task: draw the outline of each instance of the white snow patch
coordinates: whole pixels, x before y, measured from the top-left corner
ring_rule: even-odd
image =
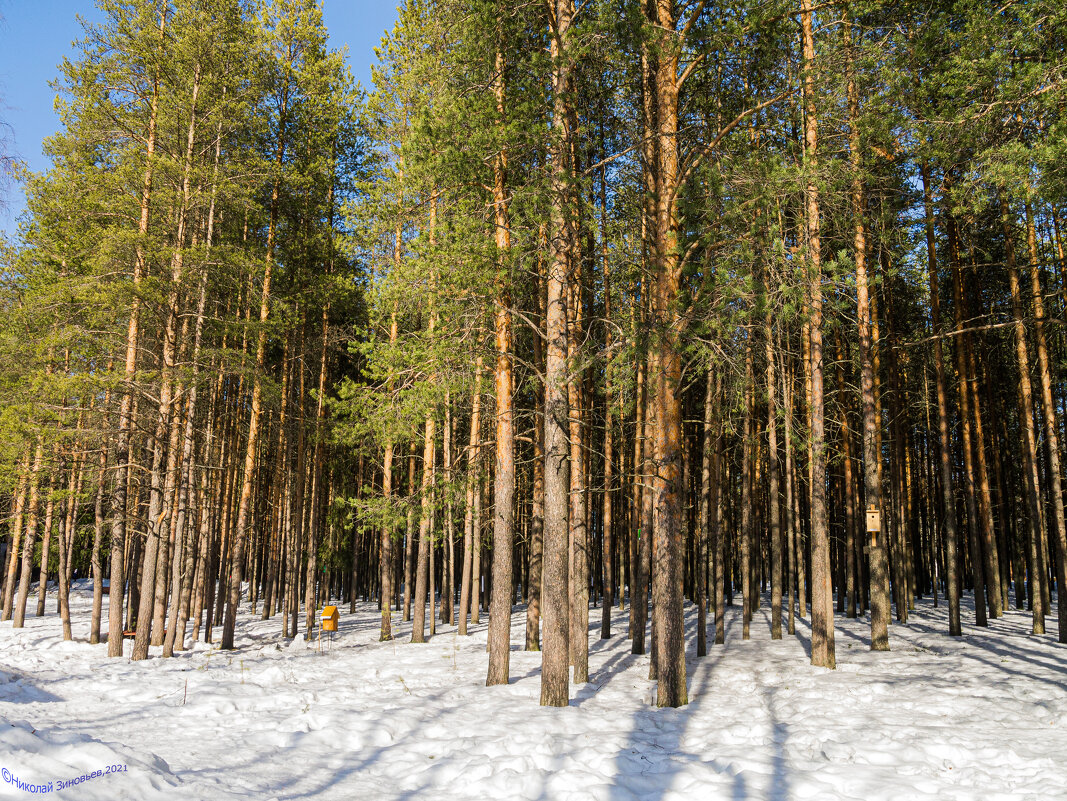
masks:
[[[40,795],[51,798],[66,799],[161,799],[174,797],[171,792],[179,783],[164,760],[153,754],[99,741],[89,736],[56,729],[47,732],[35,730],[27,721],[0,722],[0,795],[31,798]]]
[[[410,625],[394,617],[395,641],[378,643],[379,613],[373,604],[341,605],[340,630],[330,644],[281,639],[281,618],[263,622],[245,608],[239,619],[236,651],[226,652],[201,644],[164,661],[156,647],[146,662],[107,658],[105,645],[87,644],[91,586],[81,583],[71,595],[75,641],[63,644],[53,602],[45,618],[28,617],[24,630],[0,624],[0,767],[24,781],[68,779],[115,763],[128,768],[43,797],[82,799],[466,799],[636,801],[740,799],[945,799],[949,801],[1067,798],[1067,650],[1052,635],[1030,636],[1028,614],[1012,610],[985,630],[966,625],[963,639],[948,638],[944,607],[920,600],[909,624],[890,627],[891,653],[870,652],[868,620],[836,619],[838,670],[813,669],[807,657],[810,623],[797,619],[797,635],[771,642],[766,604],[753,621],[751,641],[741,641],[740,606],[728,610],[726,644],[695,658],[694,610],[689,607],[689,706],[675,711],[650,707],[656,684],[647,680],[649,657],[630,654],[625,614],[614,614],[612,639],[599,639],[599,612],[590,616],[590,683],[571,687],[571,706],[558,710],[538,706],[540,654],[511,651],[511,685],[486,689],[485,621],[464,638],[443,624],[427,645],[409,644]],[[522,647],[525,616],[518,608],[513,620],[513,648]],[[34,798],[0,781],[0,797]]]

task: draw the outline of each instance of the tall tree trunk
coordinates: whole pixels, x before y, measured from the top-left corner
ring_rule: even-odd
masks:
[[[483,492],[485,475],[479,470],[475,475],[473,502],[472,537],[472,576],[471,599],[471,622],[475,625],[479,623],[483,600],[483,591],[482,538],[483,530],[482,526],[484,498]]]
[[[431,635],[435,629],[433,582],[433,494],[435,485],[436,453],[436,419],[432,412],[426,416],[424,427],[423,458],[423,470],[420,494],[420,516],[417,573],[415,583],[415,596],[413,614],[412,643],[425,643],[426,601],[429,592]],[[436,188],[431,191],[429,202],[428,243],[431,249],[436,245],[437,201],[438,196]],[[430,314],[427,331],[428,339],[433,340],[436,324],[436,313],[433,307],[434,300],[433,296],[435,280],[431,275],[430,284]],[[436,376],[431,373],[430,382],[436,382]]]
[[[653,562],[654,654],[658,675],[657,706],[679,707],[688,703],[684,648],[683,583],[684,546],[682,520],[684,489],[681,485],[682,451],[682,419],[680,334],[681,324],[676,307],[681,282],[680,225],[675,198],[680,185],[679,165],[678,122],[680,45],[673,37],[663,41],[655,66],[657,179],[655,240],[656,278],[653,295],[656,392],[655,454],[657,478],[654,483]],[[656,0],[656,22],[661,31],[674,33],[678,22],[672,0]]]
[[[18,587],[18,596],[14,606],[13,617],[13,628],[20,628],[24,627],[25,610],[31,582],[38,523],[39,478],[44,452],[43,436],[38,435],[33,464],[29,482],[29,499],[27,507],[27,524],[22,546],[22,557],[20,579]],[[62,469],[60,469],[58,478],[62,479]],[[51,510],[51,497],[48,504]],[[51,517],[49,513],[49,527]],[[63,576],[58,578],[62,582]]]
[[[1000,585],[1000,565],[992,512],[993,501],[985,448],[985,437],[978,384],[978,371],[973,335],[968,334],[960,338],[966,359],[967,383],[974,423],[975,462],[977,467],[980,535],[984,559],[982,565],[985,571],[986,598],[990,618],[1000,617],[1003,612],[1003,592]],[[972,309],[966,288],[962,267],[959,272],[963,315],[967,320],[972,318]]]
[[[75,527],[82,483],[82,459],[78,453],[81,449],[76,443],[65,503],[63,524],[59,536],[57,593],[58,599],[58,609],[61,621],[63,640],[68,641],[73,640],[70,614],[69,595],[72,567],[71,562],[73,547],[76,531]]]
[[[460,586],[459,635],[466,636],[468,628],[468,616],[472,601],[472,585],[477,579],[473,571],[474,554],[473,549],[475,518],[475,496],[478,485],[478,470],[480,470],[479,447],[481,423],[481,385],[483,369],[483,357],[479,355],[476,362],[472,400],[471,424],[467,453],[467,470],[462,572]]]
[[[856,566],[855,552],[857,545],[857,489],[853,473],[852,436],[849,420],[845,372],[846,356],[844,340],[840,327],[836,329],[837,369],[837,390],[841,432],[843,473],[845,533],[843,544],[843,567],[845,575],[845,585],[844,592],[839,586],[838,606],[840,611],[845,611],[848,618],[857,617]],[[847,599],[847,608],[843,608]]]
[[[767,392],[768,479],[768,534],[770,538],[771,558],[772,639],[782,639],[782,550],[777,423],[775,361],[773,342],[773,318],[768,297],[765,315],[765,345]]]
[[[233,650],[237,615],[241,594],[253,488],[255,483],[262,410],[263,376],[266,361],[267,323],[269,317],[272,280],[280,210],[281,170],[286,152],[289,93],[287,87],[282,94],[274,163],[275,174],[272,184],[264,268],[259,311],[259,322],[252,393],[250,401],[250,413],[236,523],[233,529],[233,540],[221,648],[225,650]]]
[[[445,396],[445,416],[443,434],[443,455],[444,485],[446,489],[444,504],[444,561],[442,567],[442,579],[440,616],[441,622],[450,625],[454,624],[455,602],[455,582],[454,559],[455,554],[452,482],[453,452],[453,443],[456,433],[456,420],[452,410],[450,389],[446,387]]]
[[[757,607],[754,597],[758,594],[752,583],[754,552],[756,541],[753,494],[753,475],[756,460],[755,423],[755,388],[753,332],[750,331],[745,344],[745,358],[744,411],[741,476],[741,562],[742,600],[742,639],[749,640],[752,615]]]
[[[178,417],[174,412],[176,357],[178,350],[178,335],[179,307],[184,269],[184,249],[192,188],[191,179],[197,116],[197,103],[201,81],[201,67],[197,62],[192,83],[189,121],[183,168],[182,194],[178,210],[167,305],[167,316],[162,339],[161,367],[158,415],[154,438],[150,480],[151,488],[148,515],[148,534],[145,544],[139,607],[132,659],[139,660],[147,658],[149,644],[162,644],[161,631],[152,636],[153,623],[162,623],[166,577],[165,570],[160,571],[159,582],[157,576],[159,553],[165,534],[169,535],[172,511],[170,505],[177,461]]]
[[[1028,348],[1024,321],[1025,313],[1021,290],[1021,284],[1015,257],[1013,235],[1007,201],[1003,197],[1000,201],[1001,222],[1009,275],[1016,354],[1020,378],[1018,392],[1020,427],[1023,434],[1023,476],[1030,513],[1032,565],[1031,582],[1041,561],[1040,557],[1042,525],[1041,494],[1038,474],[1037,449]],[[1034,589],[1033,614],[1033,630],[1035,634],[1044,633],[1044,603],[1041,597],[1040,584],[1036,584]]]
[[[801,484],[798,476],[797,485],[796,508],[794,514],[797,532],[798,582],[798,614],[803,619],[807,614],[807,607],[811,589],[808,570],[810,561],[807,557],[807,548],[811,545],[810,526],[810,516],[802,517],[801,509],[804,498],[808,501],[808,510],[810,514],[810,498],[811,472],[813,461],[813,450],[811,432],[812,385],[810,368],[811,354],[809,307],[805,302],[803,312],[804,322],[801,328],[801,369],[803,377],[804,397],[804,410],[807,430],[806,447],[808,483],[806,496],[802,496],[800,489]],[[808,541],[806,544],[804,534],[808,534]]]
[[[101,555],[105,517],[104,512],[104,499],[108,454],[107,448],[102,448],[99,458],[99,466],[96,479],[97,487],[94,504],[94,522],[93,543],[91,555],[91,567],[93,579],[93,594],[89,638],[90,644],[98,644],[100,640],[100,631],[102,611],[103,585],[103,566]]]
[[[567,362],[567,288],[573,244],[569,207],[571,171],[569,160],[571,132],[569,126],[572,64],[571,26],[575,11],[573,0],[554,0],[555,11],[551,34],[553,112],[552,116],[551,187],[549,261],[547,266],[546,353],[544,414],[545,438],[544,549],[542,597],[544,633],[540,703],[549,706],[566,706],[569,701],[569,650],[568,499],[570,472],[568,435]]]
[[[716,542],[717,536],[712,538],[712,516],[715,512],[712,503],[712,483],[718,479],[712,476],[714,453],[717,446],[717,438],[713,430],[715,418],[714,413],[715,385],[710,366],[706,378],[703,411],[701,478],[697,559],[697,592],[698,622],[697,656],[705,656],[707,651],[706,611],[708,595],[707,576],[708,544]],[[711,590],[714,598],[717,583],[713,579]],[[719,609],[713,602],[717,619]]]
[[[41,558],[39,577],[38,600],[36,612],[36,616],[40,617],[45,615],[50,556],[53,513],[54,502],[52,496],[51,490],[47,494],[48,500],[46,506],[44,527],[42,539]]]
[[[292,485],[290,466],[289,412],[292,377],[296,361],[293,357],[293,328],[285,336],[280,367],[281,385],[273,474],[271,480],[271,517],[268,523],[268,541],[266,546],[268,561],[264,605],[261,619],[268,620],[273,612],[274,600],[272,586],[278,573],[285,573],[282,565],[275,565],[287,548],[288,521],[291,516],[287,514],[288,490]],[[288,621],[283,624],[283,637],[288,635]]]
[[[978,491],[975,485],[976,468],[974,463],[975,445],[972,434],[971,393],[968,384],[968,374],[966,354],[968,334],[963,332],[962,270],[959,264],[957,224],[950,213],[947,217],[948,242],[949,256],[953,269],[954,321],[957,332],[956,351],[962,438],[963,442],[965,497],[967,506],[969,539],[974,587],[976,622],[978,626],[987,626],[983,557],[979,533],[981,522],[978,504]]]
[[[184,541],[181,567],[176,551],[175,558],[175,570],[172,582],[171,614],[165,638],[163,656],[171,656],[174,650],[184,650],[184,638],[196,547],[195,526],[187,509],[195,499],[195,480],[193,459],[194,449],[194,425],[196,417],[200,356],[208,290],[208,275],[206,269],[201,273],[192,358],[193,373],[187,400],[181,464],[180,492],[177,517],[177,536],[179,542]],[[214,202],[213,197],[209,218],[209,231],[208,248],[210,248],[210,227],[213,220]],[[219,155],[220,139],[216,140],[216,174]]]
[[[940,480],[944,526],[946,591],[949,608],[949,636],[962,636],[957,548],[958,536],[955,501],[952,476],[952,461],[947,382],[945,370],[941,329],[939,284],[937,270],[936,239],[934,229],[934,214],[929,165],[924,161],[920,168],[923,188],[930,296],[931,322],[934,338],[933,342],[936,392],[938,411],[938,432]]]
[[[435,448],[436,422],[434,416],[428,415],[424,427],[423,458],[423,468],[420,492],[420,512],[418,552],[413,605],[411,643],[425,643],[426,606],[429,577],[429,562],[432,532],[432,502],[433,476],[435,465]]]
[[[650,394],[651,377],[655,374],[653,353],[650,347],[643,359],[646,379],[640,437],[643,441],[640,476],[641,486],[638,534],[636,553],[638,568],[636,575],[638,591],[633,595],[632,603],[637,605],[638,614],[635,618],[635,625],[632,652],[642,654],[646,652],[646,628],[652,629],[649,625],[649,591],[653,545],[655,535],[654,522],[656,493],[655,484],[655,433],[657,422],[657,405],[655,397]],[[652,670],[655,666],[655,651],[653,647],[651,656]],[[647,292],[647,285],[643,281],[644,297]],[[655,639],[650,630],[650,639]]]
[[[862,174],[861,137],[859,125],[859,96],[854,73],[850,23],[846,20],[844,31],[848,65],[847,93],[848,97],[850,166],[852,171],[852,201],[854,220],[854,254],[856,273],[861,405],[863,418],[863,471],[864,489],[868,510],[881,517],[883,509],[878,466],[880,457],[877,447],[877,432],[878,426],[871,328],[871,315],[866,258],[865,198]],[[888,628],[891,615],[889,592],[888,560],[885,545],[879,536],[879,525],[869,530],[870,542],[867,549],[870,563],[871,649],[881,651],[889,650]]]
[[[496,354],[494,377],[496,397],[496,427],[494,493],[493,577],[488,638],[489,658],[487,685],[507,684],[509,672],[511,615],[513,591],[513,541],[515,481],[513,404],[512,395],[512,346],[510,252],[510,227],[506,180],[507,153],[501,149],[494,162],[494,187],[493,196],[497,267],[495,319]],[[502,48],[497,52],[494,76],[494,91],[498,121],[501,127],[506,123],[505,106],[504,57]]]
[[[380,641],[387,641],[393,638],[391,622],[392,598],[394,593],[393,580],[395,571],[394,542],[392,527],[388,518],[383,524],[380,536],[381,590],[381,614]],[[388,511],[391,511],[393,490],[392,479],[395,444],[392,437],[388,437],[385,442],[383,460],[382,494],[387,506]],[[394,265],[399,268],[402,260],[403,236],[402,222],[398,221],[395,229],[393,257]],[[389,338],[390,349],[394,347],[398,336],[397,317],[397,307],[395,302],[390,315]],[[386,384],[391,397],[395,389],[393,378],[391,374]],[[401,157],[399,172],[401,187],[403,179],[403,162]]]
[[[525,651],[540,651],[540,634],[543,562],[544,508],[544,432],[543,417],[537,414],[535,421],[532,473],[532,493],[531,512],[529,524],[529,538],[527,612]],[[538,393],[542,396],[536,406],[543,408],[543,386]],[[535,334],[535,340],[540,341],[539,335]],[[540,363],[542,359],[535,359]]]
[[[1000,583],[1000,564],[993,519],[993,507],[992,492],[985,446],[986,438],[984,430],[978,386],[979,376],[974,351],[973,336],[967,336],[965,340],[968,365],[968,388],[971,394],[971,405],[975,427],[975,459],[978,466],[980,530],[984,560],[986,595],[990,618],[1003,616],[1004,598]]]
[[[16,588],[16,577],[18,573],[20,548],[22,541],[26,497],[30,474],[30,457],[32,450],[28,442],[25,451],[19,463],[18,470],[19,476],[12,505],[12,516],[8,527],[9,537],[7,552],[7,561],[2,592],[2,613],[0,613],[0,620],[7,620],[11,618]]]
[[[416,463],[415,444],[411,443],[408,459],[408,470],[407,493],[409,497],[406,522],[403,591],[403,620],[408,622],[411,618],[417,540],[415,536],[414,517],[414,503],[412,499],[415,494]]]
[[[330,490],[323,475],[326,459],[327,444],[325,440],[325,402],[327,367],[328,309],[324,309],[325,313],[320,353],[318,391],[315,419],[315,437],[310,470],[304,471],[306,445],[304,416],[305,388],[305,370],[299,370],[297,413],[297,464],[301,466],[296,477],[292,519],[294,547],[298,549],[304,545],[308,551],[304,586],[305,640],[312,640],[317,622],[319,575],[318,549],[326,526],[324,519],[330,500]],[[307,496],[310,500],[306,530],[304,526],[305,482],[308,488]],[[302,332],[300,352],[305,353],[305,339]],[[301,332],[305,328],[302,321]]]
[[[187,528],[189,533],[185,545],[184,565],[180,573],[181,585],[175,584],[175,592],[180,593],[174,606],[164,646],[164,656],[170,655],[174,649],[184,650],[185,634],[192,598],[195,562],[200,541],[205,535],[196,518],[197,502],[195,464],[194,428],[200,359],[209,282],[206,266],[201,273],[197,315],[194,331],[193,364],[193,376],[188,401],[182,465],[182,497],[179,510],[179,533]],[[214,162],[205,241],[205,259],[209,259],[213,242],[222,134],[222,122],[220,118],[216,131]]]
[[[126,548],[127,498],[130,471],[130,441],[133,425],[134,391],[133,386],[137,371],[141,305],[140,290],[147,268],[145,245],[149,223],[153,183],[154,158],[158,123],[159,79],[158,71],[153,77],[153,85],[145,148],[146,163],[141,195],[138,233],[133,276],[133,296],[127,332],[124,377],[125,386],[119,412],[119,428],[116,443],[116,469],[111,507],[114,516],[111,528],[111,561],[108,610],[109,620],[108,643],[108,657],[119,657],[123,656],[123,602],[126,584],[126,575],[124,571],[124,556]],[[165,11],[160,17],[160,52],[164,50],[167,16]]]
[[[607,206],[606,173],[602,166],[600,173],[600,218],[601,262],[604,298],[604,317],[606,322],[605,348],[608,355],[604,379],[605,411],[603,457],[602,532],[602,602],[601,639],[608,639],[611,635],[611,616],[614,603],[614,586],[615,580],[613,560],[614,552],[613,508],[614,452],[614,408],[612,363],[612,350],[614,343],[612,323],[611,270],[607,237]]]
[[[1026,205],[1027,235],[1034,314],[1034,329],[1038,359],[1038,367],[1048,460],[1047,471],[1051,499],[1052,523],[1049,533],[1053,541],[1056,558],[1057,574],[1056,579],[1058,603],[1058,639],[1060,643],[1067,643],[1067,563],[1067,528],[1064,509],[1058,432],[1056,422],[1057,416],[1052,394],[1052,369],[1045,329],[1046,318],[1041,277],[1042,270],[1037,250],[1036,238],[1031,209]],[[1013,290],[1013,311],[1017,295]]]
[[[722,390],[721,374],[717,373],[714,400],[716,407],[716,435],[711,467],[711,496],[708,500],[712,510],[712,530],[714,554],[714,568],[713,575],[714,585],[715,627],[715,644],[724,645],[725,631],[725,581],[729,581],[729,571],[725,563],[725,542],[727,538],[724,528],[724,512],[722,480],[722,459],[724,447],[724,431],[721,394]]]
[[[568,296],[568,321],[567,354],[569,379],[567,383],[569,414],[568,418],[570,463],[569,515],[570,661],[573,667],[572,679],[575,684],[586,683],[588,678],[589,557],[589,534],[587,522],[586,474],[584,452],[587,445],[585,427],[586,410],[582,392],[581,343],[584,337],[582,306],[583,289],[581,280],[574,275],[579,271],[574,265],[583,262],[582,254],[575,252],[572,256],[572,273]],[[581,222],[579,216],[576,226],[580,228]]]
[[[531,517],[529,527],[529,538],[528,591],[525,647],[526,651],[540,651],[541,604],[543,585],[544,518],[545,463],[544,444],[545,427],[543,414],[534,414]],[[535,286],[537,318],[543,321],[545,313],[546,267],[543,255],[547,248],[546,230],[543,223],[538,233],[537,277]],[[535,331],[533,338],[533,356],[536,369],[543,374],[545,365],[545,343],[539,331]],[[535,388],[535,408],[544,409],[545,388],[542,383]]]
[[[805,157],[808,176],[806,190],[807,262],[809,273],[809,299],[811,314],[809,331],[811,359],[809,368],[812,382],[811,421],[812,464],[811,469],[811,511],[812,619],[811,661],[814,666],[836,668],[833,619],[833,605],[826,503],[826,447],[824,427],[821,262],[819,193],[816,179],[817,161],[817,128],[815,86],[815,60],[811,0],[801,0],[801,20],[803,40],[803,60]]]
[[[792,435],[793,415],[793,379],[788,356],[784,356],[783,363],[782,376],[784,412],[785,488],[785,511],[787,531],[787,594],[788,616],[787,629],[789,634],[795,635],[795,587],[797,583],[797,565],[796,552],[799,545],[799,528],[794,498],[795,476]]]
[[[630,574],[630,632],[632,654],[645,654],[645,635],[647,607],[647,576],[644,569],[645,562],[641,557],[642,539],[647,537],[648,531],[644,527],[644,507],[646,498],[651,489],[646,486],[646,418],[648,413],[647,384],[646,380],[647,357],[639,352],[638,358],[635,395],[634,458],[633,464],[632,517],[629,541],[631,569]],[[642,288],[640,303],[641,330],[644,329],[645,292],[643,279]]]

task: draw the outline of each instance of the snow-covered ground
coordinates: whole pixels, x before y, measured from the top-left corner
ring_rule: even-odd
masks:
[[[397,624],[398,640],[378,643],[376,610],[362,603],[351,616],[343,606],[339,633],[327,652],[280,639],[280,620],[240,619],[237,651],[226,653],[202,644],[172,659],[108,660],[105,646],[87,644],[89,588],[83,584],[73,595],[75,641],[64,643],[51,598],[47,618],[29,617],[23,631],[0,623],[0,797],[90,799],[438,799],[596,799],[606,801],[689,799],[983,799],[1065,799],[1067,793],[1067,649],[1049,636],[1029,636],[1029,616],[1013,611],[984,631],[965,624],[965,638],[954,641],[945,636],[945,610],[922,600],[907,626],[891,626],[891,654],[869,652],[867,621],[837,619],[837,671],[809,666],[807,621],[798,620],[797,637],[771,642],[768,609],[760,611],[749,642],[740,640],[740,606],[728,610],[727,642],[699,660],[690,641],[690,705],[677,711],[653,708],[647,656],[630,655],[623,614],[615,614],[615,638],[602,642],[598,626],[591,636],[589,685],[573,687],[569,709],[539,708],[539,654],[512,650],[511,685],[486,689],[485,623],[464,639],[442,625],[429,645],[408,644],[409,624]],[[520,647],[525,615],[514,615],[513,648]],[[44,794],[18,789],[15,780],[48,788]],[[102,773],[63,790],[59,781]]]

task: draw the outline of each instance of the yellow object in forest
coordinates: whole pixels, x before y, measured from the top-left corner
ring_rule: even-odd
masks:
[[[339,614],[336,606],[325,606],[322,613],[322,630],[329,632],[336,632],[338,629]]]

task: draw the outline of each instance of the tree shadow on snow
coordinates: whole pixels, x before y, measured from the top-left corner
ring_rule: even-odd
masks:
[[[949,637],[945,628],[913,618],[906,624],[898,624],[890,627],[890,643],[893,648],[894,632],[909,631],[930,635],[947,644],[955,644],[961,647],[941,649],[935,644],[925,643],[922,648],[940,656],[958,656],[979,662],[999,672],[1012,677],[1022,677],[1061,689],[1067,688],[1067,648],[1053,651],[1035,646],[1042,642],[1054,646],[1056,634],[1034,635],[1022,630],[1013,621],[1002,618],[990,621],[990,627],[982,629],[965,623],[963,638]],[[1020,663],[1049,671],[1060,678],[1044,675],[1038,670],[1023,670],[1018,667]],[[1054,617],[1049,628],[1055,629]]]
[[[55,702],[64,700],[41,687],[39,682],[32,679],[26,674],[0,665],[0,703],[9,704],[29,704]]]
[[[776,694],[773,686],[763,686],[761,703],[768,728],[770,772],[765,786],[753,786],[753,776],[746,776],[746,766],[710,755],[713,742],[701,742],[698,735],[686,736],[695,717],[714,720],[716,716],[716,688],[712,686],[716,670],[727,657],[729,648],[743,647],[738,630],[741,611],[736,607],[727,607],[724,644],[713,645],[714,627],[711,623],[707,657],[696,658],[694,637],[687,645],[687,674],[689,678],[689,704],[676,710],[649,706],[637,710],[632,716],[628,741],[616,756],[614,780],[610,797],[615,801],[659,801],[671,793],[693,793],[689,789],[674,786],[677,779],[688,768],[700,764],[719,776],[718,784],[701,789],[701,795],[717,791],[732,800],[765,799],[769,801],[787,801],[790,793],[789,772],[785,749],[789,736],[788,727],[776,713]],[[761,616],[753,619],[753,634],[762,634]],[[695,616],[695,608],[687,609],[687,617]],[[632,658],[647,661],[649,656]],[[767,631],[769,637],[769,620],[765,620]],[[626,669],[619,659],[619,669]]]

